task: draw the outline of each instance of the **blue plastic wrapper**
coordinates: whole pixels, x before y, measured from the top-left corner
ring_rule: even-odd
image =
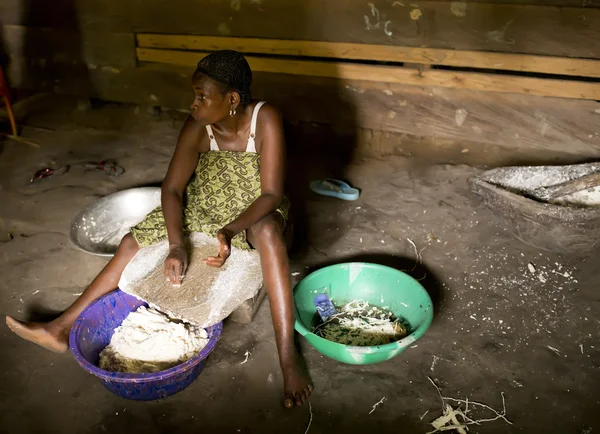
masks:
[[[318,294],[314,300],[314,304],[316,307],[317,311],[321,318],[325,322],[329,318],[336,313],[336,309],[329,297],[325,294]]]

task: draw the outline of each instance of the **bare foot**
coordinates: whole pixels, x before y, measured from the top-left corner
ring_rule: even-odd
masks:
[[[6,324],[13,332],[22,338],[45,348],[56,353],[64,353],[68,348],[68,339],[65,337],[59,338],[49,332],[46,328],[47,324],[34,322],[26,323],[16,320],[10,316],[6,316]]]
[[[313,389],[311,382],[305,367],[299,355],[296,352],[289,363],[282,363],[282,371],[284,382],[284,396],[285,394],[284,404],[286,408],[292,408],[295,406],[301,406],[309,397]]]

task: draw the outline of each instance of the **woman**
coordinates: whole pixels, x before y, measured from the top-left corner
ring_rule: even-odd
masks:
[[[162,207],[153,211],[122,240],[115,255],[80,297],[57,319],[48,323],[24,323],[7,316],[6,321],[11,330],[21,337],[56,352],[65,352],[68,347],[68,334],[76,318],[90,303],[116,288],[123,270],[139,249],[168,238],[169,253],[164,265],[165,276],[174,285],[179,285],[185,274],[188,260],[183,235],[198,230],[218,238],[220,246],[218,256],[205,258],[205,264],[221,268],[230,254],[232,245],[242,249],[256,248],[260,255],[263,277],[268,294],[284,383],[285,407],[300,406],[312,392],[312,386],[294,344],[293,307],[288,259],[283,233],[287,222],[289,204],[284,194],[285,147],[280,114],[273,106],[251,100],[250,88],[252,77],[250,67],[242,55],[233,51],[218,51],[199,61],[192,83],[195,97],[191,107],[192,113],[183,126],[162,187]]]

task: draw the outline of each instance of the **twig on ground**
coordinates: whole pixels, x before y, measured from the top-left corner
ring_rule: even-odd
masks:
[[[416,258],[415,259],[415,263],[410,271],[412,272],[413,271],[416,269],[417,265],[421,263],[421,258],[418,250],[416,245],[413,240],[412,240],[409,238],[407,238],[408,241],[412,246],[414,250]]]
[[[312,421],[313,417],[312,408],[310,401],[309,403],[309,409],[310,415],[308,425],[306,429],[304,434],[307,434],[311,426]]]
[[[383,404],[384,400],[385,401],[386,398],[385,395],[382,399],[373,405],[371,411],[368,413],[371,414],[376,410],[379,405]]]
[[[9,139],[23,143],[36,148],[40,148],[40,145],[37,143],[23,138],[19,136],[11,135],[13,134],[0,133],[0,135],[3,135]]]
[[[559,356],[562,356],[561,352],[556,348],[549,345],[547,345],[547,348]]]
[[[431,434],[444,431],[455,430],[461,434],[466,434],[468,430],[468,425],[479,425],[485,422],[489,422],[501,419],[512,426],[512,422],[506,418],[506,406],[504,392],[501,393],[503,407],[501,413],[486,404],[466,399],[460,399],[443,396],[440,389],[430,377],[428,377],[429,380],[436,389],[442,402],[442,415],[430,423],[435,429],[426,434]],[[474,409],[478,407],[492,412],[496,417],[481,419],[473,419],[467,415]],[[453,408],[447,401],[458,403],[459,407]],[[464,411],[460,408],[461,403],[465,406]],[[463,420],[459,422],[458,417],[459,415]]]
[[[249,356],[252,354],[247,350],[245,353],[245,357],[244,362],[243,360],[240,364],[242,365],[248,362],[249,358]]]
[[[39,126],[32,125],[28,124],[21,124],[22,127],[27,128],[35,129],[37,130],[49,132],[53,132],[57,131],[55,129]]]
[[[408,241],[411,245],[412,246],[415,253],[415,262],[413,266],[410,270],[403,270],[410,272],[415,271],[415,270],[420,263],[421,265],[423,260],[422,256],[422,252],[429,246],[427,244],[426,246],[419,250],[416,245],[416,244],[412,239],[408,238],[407,239]],[[426,275],[424,275],[420,280],[424,279]]]

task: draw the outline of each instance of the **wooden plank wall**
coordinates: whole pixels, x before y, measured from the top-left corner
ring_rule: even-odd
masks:
[[[600,78],[600,60],[540,55],[506,53],[494,52],[412,47],[393,45],[379,45],[333,42],[273,39],[241,37],[224,37],[166,34],[155,34],[137,33],[138,57],[149,49],[166,49],[180,51],[194,51],[201,52],[231,49],[239,51],[248,55],[257,54],[335,59],[339,61],[349,60],[422,64],[423,65],[439,65],[456,67],[528,72]]]
[[[393,50],[399,47],[418,48],[421,58],[435,58],[437,50],[458,50],[454,57],[464,67],[470,53],[489,52],[514,54],[517,61],[522,54],[560,57],[565,71],[570,57],[576,65],[588,65],[586,76],[597,74],[593,60],[600,60],[600,0],[520,0],[453,2],[449,1],[343,0],[122,0],[3,0],[0,4],[3,51],[11,56],[9,75],[14,86],[76,94],[87,94],[108,99],[183,108],[188,106],[190,68],[173,65],[136,64],[136,33],[256,38],[379,45]],[[471,149],[478,144],[513,149],[545,150],[585,158],[600,157],[600,105],[592,94],[587,101],[507,93],[490,94],[468,88],[458,89],[429,86],[432,82],[416,81],[411,84],[366,82],[350,77],[342,78],[334,69],[331,77],[316,78],[264,73],[255,74],[254,95],[277,103],[292,122],[326,122],[335,128],[362,129],[412,136],[421,144],[424,137],[432,147],[444,140],[468,143]],[[396,153],[392,139],[389,145],[376,145],[374,153]],[[555,96],[561,96],[562,86],[551,86]]]
[[[358,80],[381,83],[472,89],[489,92],[514,93],[565,98],[596,100],[600,99],[600,81],[590,81],[586,79],[600,77],[600,61],[585,59],[553,58],[557,64],[563,61],[563,68],[546,68],[545,62],[538,62],[543,56],[535,56],[530,63],[534,65],[537,58],[539,67],[528,68],[547,75],[543,78],[525,77],[514,72],[510,74],[486,73],[480,65],[476,57],[472,56],[471,69],[477,70],[468,72],[429,69],[430,60],[426,64],[406,66],[392,66],[376,64],[323,60],[316,61],[304,58],[296,60],[287,56],[274,58],[252,55],[245,55],[252,70],[257,72],[280,73],[304,77],[309,76],[334,78],[345,81]],[[200,59],[209,53],[198,51],[147,48],[143,45],[150,36],[155,41],[162,38],[158,35],[138,34],[138,43],[143,46],[137,49],[137,59],[142,61],[189,66],[192,69]],[[363,60],[372,61],[370,53],[383,46],[363,44],[352,44],[355,54],[360,50]],[[554,74],[556,69],[564,72],[568,67],[568,75],[576,75],[587,76],[582,80],[549,78],[547,74]],[[218,43],[225,49],[238,48],[246,38],[227,38],[231,43]],[[343,51],[337,48],[337,43],[322,43],[334,48],[327,51]],[[497,69],[511,69],[510,65],[499,63]],[[262,40],[271,42],[277,49],[281,40]],[[492,52],[495,58],[506,56],[516,56]],[[190,37],[182,35],[178,39],[185,42]],[[453,50],[437,50],[445,51],[450,55],[458,52]],[[176,42],[170,48],[181,46],[182,42]],[[262,54],[266,54],[272,51],[269,46]],[[486,57],[487,53],[480,52],[478,57]],[[213,41],[220,38],[206,37]],[[489,65],[489,58],[482,63]],[[406,51],[413,48],[401,47]],[[309,41],[300,41],[307,45]],[[394,59],[390,54],[390,62]]]

